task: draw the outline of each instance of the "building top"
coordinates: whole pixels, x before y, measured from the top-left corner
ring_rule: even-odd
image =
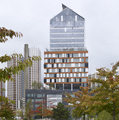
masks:
[[[63,11],[66,7],[67,8],[67,6],[65,6],[63,3],[62,5]]]
[[[74,23],[76,27],[77,26],[80,24],[78,22],[81,21],[79,22],[83,21],[82,22],[86,20],[81,16],[68,7],[63,4],[62,5],[63,10],[58,14],[51,19],[50,22],[51,26],[54,25],[55,25],[54,23],[59,21],[59,23],[59,24],[57,24],[56,24],[57,27],[57,25],[59,26],[60,23],[61,26],[61,27],[65,25],[66,27],[66,22],[67,24],[68,22],[67,27],[72,26],[74,26]],[[77,22],[75,22],[75,18],[76,20]]]

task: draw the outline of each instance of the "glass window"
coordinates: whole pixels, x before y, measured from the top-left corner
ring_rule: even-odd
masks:
[[[37,94],[37,97],[42,97],[42,94]]]
[[[30,94],[27,94],[27,97],[30,97]]]
[[[81,58],[81,62],[84,62],[84,58]]]
[[[75,21],[77,21],[77,15],[75,15]]]
[[[82,82],[86,82],[87,81],[86,78],[82,78],[81,81]]]
[[[63,21],[63,15],[61,15],[61,21]]]
[[[78,57],[78,54],[76,53],[72,55],[74,56],[72,57]]]
[[[86,58],[86,62],[88,62],[88,58]]]
[[[42,102],[44,100],[42,99],[35,99],[35,102]]]

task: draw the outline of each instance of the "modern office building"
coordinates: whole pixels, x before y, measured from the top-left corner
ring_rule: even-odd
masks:
[[[57,15],[50,20],[50,48],[51,50],[62,49],[73,49],[71,48],[75,49],[84,48],[84,33],[85,19],[81,16],[75,12],[71,9],[64,5],[62,5],[63,10]]]
[[[81,85],[83,87],[88,87],[88,52],[86,48],[85,49],[84,38],[84,29],[85,19],[81,16],[79,15],[71,9],[64,5],[62,5],[63,10],[57,15],[50,20],[50,50],[48,50],[44,52],[44,83],[48,84],[56,88],[56,89],[67,90],[79,90]]]
[[[57,106],[59,102],[64,103],[62,104],[66,104],[65,100],[64,102],[64,98],[66,94],[67,93],[71,93],[71,91],[56,90],[44,90],[46,89],[42,90],[32,89],[27,89],[26,92],[25,96],[26,102],[27,104],[30,100],[31,101],[33,106],[33,110],[36,110],[38,106],[39,108],[40,104],[42,104],[49,109],[53,109],[52,108]]]

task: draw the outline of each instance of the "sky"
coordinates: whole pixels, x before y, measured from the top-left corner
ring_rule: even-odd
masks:
[[[62,5],[62,3],[72,9],[80,15],[84,17],[86,21],[85,22],[85,43],[87,48],[89,52],[89,73],[93,73],[95,72],[97,68],[104,67],[110,67],[110,65],[115,63],[115,62],[119,61],[119,5],[119,0],[0,0],[0,27],[5,27],[9,29],[13,29],[15,31],[24,33],[23,34],[23,38],[17,39],[19,38],[12,39],[11,41],[11,39],[5,43],[0,43],[0,56],[7,54],[9,55],[13,53],[23,53],[24,45],[25,44],[29,44],[29,47],[36,47],[42,50],[42,51],[47,48],[49,48],[49,29],[50,25],[49,23],[51,18],[58,14],[62,9],[61,3]],[[0,64],[1,67],[4,66]]]

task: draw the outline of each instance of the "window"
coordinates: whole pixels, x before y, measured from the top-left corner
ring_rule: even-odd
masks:
[[[86,82],[87,81],[86,78],[82,78],[81,80],[83,81],[80,82]]]
[[[84,62],[84,58],[81,58],[81,62]]]
[[[86,58],[86,62],[88,62],[88,58]]]
[[[77,15],[75,15],[75,21],[77,21]]]
[[[78,57],[78,54],[74,53],[76,54],[73,54],[73,57]]]
[[[35,99],[35,102],[42,102],[44,100],[42,99]]]
[[[61,17],[61,21],[63,21],[63,14]]]
[[[30,97],[30,94],[27,94],[27,97]]]
[[[65,33],[67,30],[67,28],[64,28]]]
[[[42,94],[37,94],[37,97],[42,97]]]

